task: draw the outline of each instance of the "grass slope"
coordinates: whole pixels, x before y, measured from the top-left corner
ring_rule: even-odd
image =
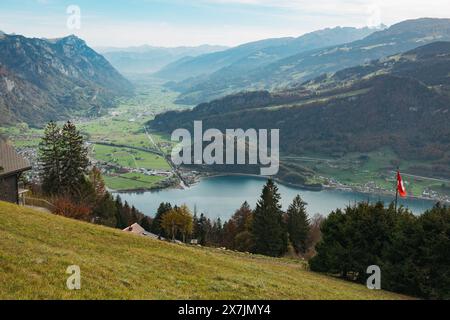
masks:
[[[399,299],[403,296],[381,291],[371,291],[362,286],[302,270],[302,263],[283,259],[276,259],[221,251],[216,249],[191,247],[162,242],[128,234],[121,231],[68,219],[0,202],[0,299],[224,299]],[[64,272],[69,265],[81,266],[82,289],[78,291],[68,291],[65,286],[68,275]]]

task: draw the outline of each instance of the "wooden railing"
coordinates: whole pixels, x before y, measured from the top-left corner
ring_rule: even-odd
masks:
[[[26,206],[30,206],[43,208],[53,212],[57,209],[56,208],[53,204],[46,200],[37,198],[28,197],[24,197],[23,200],[23,205]]]

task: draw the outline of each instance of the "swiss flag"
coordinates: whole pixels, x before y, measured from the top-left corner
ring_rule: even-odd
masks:
[[[406,189],[405,189],[403,181],[399,171],[397,171],[397,188],[399,195],[403,198],[405,198],[407,195]]]

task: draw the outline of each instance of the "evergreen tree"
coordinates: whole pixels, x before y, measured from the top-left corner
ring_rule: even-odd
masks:
[[[120,213],[122,217],[123,221],[125,221],[126,227],[130,226],[134,223],[131,215],[131,209],[127,201],[125,201],[121,209],[120,208]]]
[[[119,195],[116,198],[115,205],[117,210],[115,211],[116,215],[116,228],[121,229],[125,229],[127,226],[128,228],[127,222],[123,216],[122,213],[123,207],[123,203]]]
[[[307,243],[310,226],[309,220],[306,211],[306,203],[301,199],[300,195],[297,195],[288,209],[286,214],[287,218],[287,228],[290,240],[297,254],[305,254],[307,250]]]
[[[61,164],[61,176],[62,190],[71,195],[74,196],[78,195],[80,191],[86,175],[89,162],[87,154],[88,154],[87,148],[84,145],[83,137],[81,135],[74,124],[69,121],[63,126],[62,133]]]
[[[254,252],[260,254],[271,256],[282,256],[287,250],[287,236],[284,226],[280,201],[281,198],[277,187],[271,178],[269,179],[262,192],[261,198],[258,202],[254,213],[253,232],[255,243]]]
[[[94,221],[99,224],[107,226],[114,227],[117,225],[117,208],[114,200],[110,193],[105,193],[98,201],[92,213],[94,217]]]
[[[131,223],[129,224],[139,223],[140,221],[140,219],[139,214],[137,210],[133,205],[131,208]]]
[[[210,220],[206,218],[204,214],[202,212],[199,219],[197,219],[197,224],[193,226],[195,226],[196,235],[195,236],[197,239],[200,245],[204,246],[208,244],[209,240],[209,234],[212,228]]]
[[[55,122],[51,121],[46,127],[44,132],[44,136],[41,141],[39,147],[39,160],[41,169],[40,171],[40,175],[42,182],[42,188],[44,193],[48,195],[57,195],[61,190],[61,168],[62,146],[62,137],[61,130]]]
[[[224,233],[224,226],[220,218],[217,218],[212,224],[209,239],[210,243],[214,245],[223,245]]]
[[[450,207],[442,206],[439,202],[433,209],[429,210],[419,217],[418,222],[420,229],[418,236],[421,244],[418,249],[417,257],[414,260],[418,266],[420,277],[417,282],[420,282],[421,296],[432,299],[439,299],[450,300]]]
[[[144,216],[140,221],[139,223],[144,230],[149,231],[151,228],[152,223],[152,219],[149,217],[148,216]]]
[[[197,239],[199,238],[198,233],[199,235],[199,219],[197,215],[196,207],[194,208],[193,223],[193,233],[192,235],[193,239]]]
[[[163,216],[168,212],[172,210],[172,205],[169,203],[161,203],[153,220],[151,228],[151,232],[161,237],[166,237],[166,233],[164,229],[162,228],[161,224]]]

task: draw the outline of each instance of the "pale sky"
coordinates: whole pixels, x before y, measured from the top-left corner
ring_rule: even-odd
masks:
[[[26,36],[51,38],[74,34],[86,40],[88,44],[95,47],[106,46],[125,47],[145,44],[170,47],[208,44],[232,46],[251,41],[274,37],[299,36],[305,33],[328,27],[343,26],[361,27],[378,25],[382,23],[389,25],[408,19],[423,17],[450,18],[450,0],[444,0],[264,0],[69,0],[0,0],[0,30],[9,33],[22,34]],[[69,15],[66,10],[71,4],[80,8],[80,29],[69,28],[67,22]],[[73,18],[70,25],[75,26]]]

